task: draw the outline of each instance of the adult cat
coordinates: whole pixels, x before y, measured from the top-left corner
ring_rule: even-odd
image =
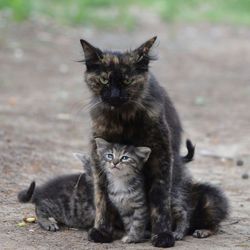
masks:
[[[106,182],[106,175],[101,171],[100,164],[96,149],[94,138],[101,137],[108,141],[124,144],[131,144],[136,146],[143,145],[152,149],[152,153],[144,169],[146,191],[150,209],[152,236],[152,242],[154,246],[161,247],[168,247],[173,246],[175,241],[171,229],[171,195],[172,185],[177,185],[181,182],[183,177],[181,160],[179,152],[182,128],[176,111],[164,89],[160,86],[152,74],[148,70],[151,58],[149,52],[157,37],[153,37],[135,50],[122,53],[120,52],[102,51],[83,40],[80,40],[84,51],[86,68],[85,79],[87,84],[93,95],[93,102],[95,106],[90,112],[93,124],[92,154],[92,158],[94,166],[94,187],[95,195],[96,215],[94,228],[89,231],[89,239],[96,242],[112,242],[112,208],[108,200]]]

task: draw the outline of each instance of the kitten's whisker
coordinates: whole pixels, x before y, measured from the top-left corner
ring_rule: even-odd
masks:
[[[81,173],[78,178],[76,183],[74,187],[74,190],[77,190],[78,186],[82,176],[84,173]]]

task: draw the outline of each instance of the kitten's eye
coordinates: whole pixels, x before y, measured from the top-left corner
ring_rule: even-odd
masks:
[[[129,85],[134,81],[131,79],[124,79],[124,81],[123,81],[125,85]]]
[[[129,157],[125,155],[121,157],[121,161],[125,162],[128,161]]]
[[[106,154],[106,159],[109,160],[113,160],[113,154],[108,153],[110,154]]]
[[[104,84],[102,85],[107,85],[109,81],[107,78],[101,77],[99,79],[100,83]]]

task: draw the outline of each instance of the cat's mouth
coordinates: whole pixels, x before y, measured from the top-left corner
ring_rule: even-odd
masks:
[[[107,104],[111,106],[109,107],[117,108],[122,106],[127,103],[129,99],[125,97],[123,98],[102,98],[103,102],[107,103]]]

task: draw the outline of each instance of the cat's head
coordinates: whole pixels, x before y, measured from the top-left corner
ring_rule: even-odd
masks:
[[[105,172],[113,175],[119,177],[132,175],[133,176],[140,173],[144,164],[148,159],[151,153],[151,149],[147,147],[137,147],[130,145],[125,145],[114,143],[110,143],[101,138],[95,138],[97,148],[97,152],[101,162],[102,167]]]
[[[148,68],[150,60],[153,59],[150,55],[150,50],[157,37],[153,37],[134,50],[121,53],[123,52],[102,51],[84,40],[80,40],[84,52],[86,68],[85,79],[88,86],[92,92],[96,97],[101,97],[102,101],[111,106],[115,107],[119,107],[126,103],[136,101],[141,98],[141,97],[145,91],[146,85],[148,81]]]

